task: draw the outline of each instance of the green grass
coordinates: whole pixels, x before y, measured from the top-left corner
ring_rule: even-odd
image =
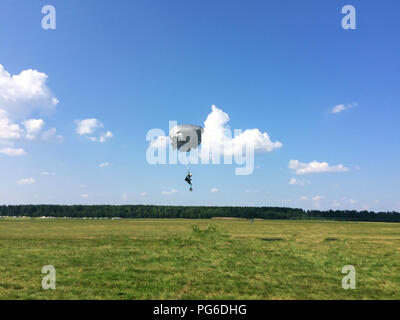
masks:
[[[251,223],[247,220],[227,219],[198,220],[168,219],[85,220],[77,219],[0,219],[0,299],[400,299],[400,224],[351,222],[264,220]],[[56,290],[43,290],[41,286],[42,276],[41,270],[44,265],[54,265],[57,273]],[[341,286],[342,275],[341,270],[344,265],[353,265],[356,269],[356,290],[344,290]]]

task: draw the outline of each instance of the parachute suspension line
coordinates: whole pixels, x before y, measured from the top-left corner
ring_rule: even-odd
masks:
[[[181,125],[177,125],[170,129],[169,135],[171,143],[173,150],[177,149],[180,152],[190,152],[190,150],[198,147],[201,143],[201,136],[204,130],[202,127],[196,125],[186,124]],[[190,191],[193,191],[191,181],[192,175],[190,171],[189,164],[185,166],[188,171],[185,181],[190,185]]]
[[[189,166],[190,162],[190,160],[187,165],[186,163],[186,167],[188,174],[191,174]],[[190,155],[190,149],[189,152],[188,150],[186,154],[189,155]]]
[[[187,176],[187,178],[185,179],[188,183],[190,187],[189,190],[191,192],[193,191],[191,179],[192,177],[192,175],[189,169],[189,165],[186,165],[187,171],[188,171]],[[187,179],[189,180],[186,180]]]

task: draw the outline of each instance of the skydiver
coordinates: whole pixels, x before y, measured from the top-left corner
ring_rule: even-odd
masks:
[[[192,184],[191,179],[192,175],[189,171],[185,179],[185,181],[190,185],[190,189],[188,189],[192,192],[193,191],[192,186]]]

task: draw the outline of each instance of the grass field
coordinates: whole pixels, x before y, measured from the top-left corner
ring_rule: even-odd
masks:
[[[400,224],[390,223],[369,223],[351,222],[264,220],[251,222],[247,220],[223,219],[199,220],[141,219],[108,220],[0,218],[0,299],[400,299]],[[43,290],[41,284],[43,275],[41,271],[44,265],[53,265],[56,270],[56,290]],[[344,265],[353,265],[356,270],[356,290],[343,290],[341,283],[344,276],[341,272]]]

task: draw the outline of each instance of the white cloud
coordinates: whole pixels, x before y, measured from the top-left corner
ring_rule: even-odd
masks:
[[[201,140],[201,151],[198,156],[204,156],[205,161],[211,158],[222,156],[242,155],[247,146],[252,147],[255,153],[269,152],[282,147],[282,143],[278,141],[272,142],[269,136],[266,132],[262,132],[258,129],[248,129],[244,131],[234,130],[238,132],[232,132],[236,136],[232,137],[232,133],[228,124],[230,116],[214,105],[212,105],[212,111],[208,116],[204,123],[204,129]],[[170,145],[170,140],[169,136],[160,135],[150,141],[150,147],[155,148],[163,149]]]
[[[20,148],[14,148],[12,141],[25,139],[28,140],[35,140],[40,138],[40,133],[44,126],[44,119],[25,119],[34,111],[38,111],[52,109],[59,103],[58,99],[54,96],[46,85],[48,75],[31,69],[22,71],[19,75],[10,75],[0,63],[0,144],[7,144],[11,147],[2,149],[1,148],[0,153],[11,156],[22,155],[26,154],[24,150]],[[21,124],[15,123],[16,120],[22,120]]]
[[[107,132],[101,135],[98,139],[98,140],[100,143],[104,143],[107,139],[114,137],[113,136],[112,132],[108,131]]]
[[[282,147],[282,142],[272,142],[269,136],[266,132],[262,133],[259,129],[248,129],[240,133],[233,137],[231,131],[227,125],[230,119],[228,114],[217,108],[216,106],[212,105],[212,110],[204,123],[204,131],[202,135],[202,148],[211,152],[214,150],[221,150],[221,154],[228,155],[237,154],[241,154],[245,146],[248,145],[254,146],[254,152],[269,152]]]
[[[357,103],[352,103],[354,104],[348,104],[346,105],[342,104],[334,106],[331,110],[331,113],[336,114],[349,109],[353,107],[357,106]]]
[[[81,194],[81,197],[84,198],[88,198],[89,196],[89,194]]]
[[[29,178],[24,178],[17,181],[17,184],[22,185],[31,184],[35,183],[35,179],[31,177]]]
[[[106,162],[99,164],[99,168],[100,167],[103,168],[101,167],[106,167],[110,166],[110,163],[109,162]]]
[[[219,189],[217,188],[212,188],[211,187],[210,192],[213,193],[219,192]]]
[[[147,196],[147,192],[142,192],[141,191],[140,196]]]
[[[297,160],[290,160],[289,165],[289,169],[295,170],[297,175],[300,175],[314,173],[335,172],[344,172],[350,170],[341,164],[335,166],[331,166],[326,162],[321,162],[315,161],[315,160],[309,163],[302,163]]]
[[[26,138],[29,140],[35,140],[40,131],[42,130],[45,124],[46,123],[42,120],[44,119],[29,119],[24,121],[24,125],[26,130]]]
[[[107,131],[97,136],[92,136],[98,128],[103,128],[104,126],[98,119],[92,118],[91,119],[77,120],[75,120],[76,128],[76,133],[79,135],[84,136],[91,141],[96,142],[96,141],[102,143],[106,142],[106,140],[113,137],[113,133],[111,131]]]
[[[92,134],[97,128],[101,128],[104,126],[103,125],[98,119],[92,118],[91,119],[77,120],[75,120],[76,126],[77,124],[76,130],[77,134],[81,135]]]
[[[52,109],[60,102],[55,98],[46,84],[48,76],[44,73],[32,69],[24,70],[19,74],[12,75],[4,69],[3,65],[0,64],[0,104],[2,108],[7,111],[13,119],[26,117],[35,110]]]
[[[342,103],[341,105],[337,105],[332,108],[331,113],[339,113],[347,109],[346,108]]]
[[[178,193],[178,190],[174,189],[172,189],[168,191],[162,191],[161,194],[164,195],[172,195]]]
[[[56,129],[52,128],[48,130],[41,133],[45,123],[43,119],[28,119],[23,121],[22,123],[25,129],[22,129],[19,124],[12,123],[8,117],[7,111],[0,109],[0,141],[4,143],[17,140],[21,140],[24,138],[31,141],[36,140],[39,138],[43,140],[48,141],[62,142],[63,138],[62,136],[56,134]]]
[[[308,197],[304,196],[302,196],[298,199],[302,201],[307,201],[308,199]]]
[[[22,138],[23,135],[23,131],[18,124],[15,124],[11,123],[9,119],[5,110],[0,109],[0,139],[18,139]]]
[[[41,138],[40,133],[45,124],[44,119],[26,119],[21,122],[22,126],[14,121],[17,119],[23,119],[35,110],[39,110],[53,108],[59,101],[55,98],[45,84],[47,77],[44,73],[29,69],[22,72],[18,75],[11,76],[0,63],[0,144],[7,144],[13,146],[12,141],[25,139],[31,141]],[[11,148],[1,149],[0,153],[12,156],[26,154],[24,150],[20,148]]]
[[[0,153],[9,156],[19,156],[26,155],[26,152],[21,148],[2,148],[1,150],[0,148]]]

